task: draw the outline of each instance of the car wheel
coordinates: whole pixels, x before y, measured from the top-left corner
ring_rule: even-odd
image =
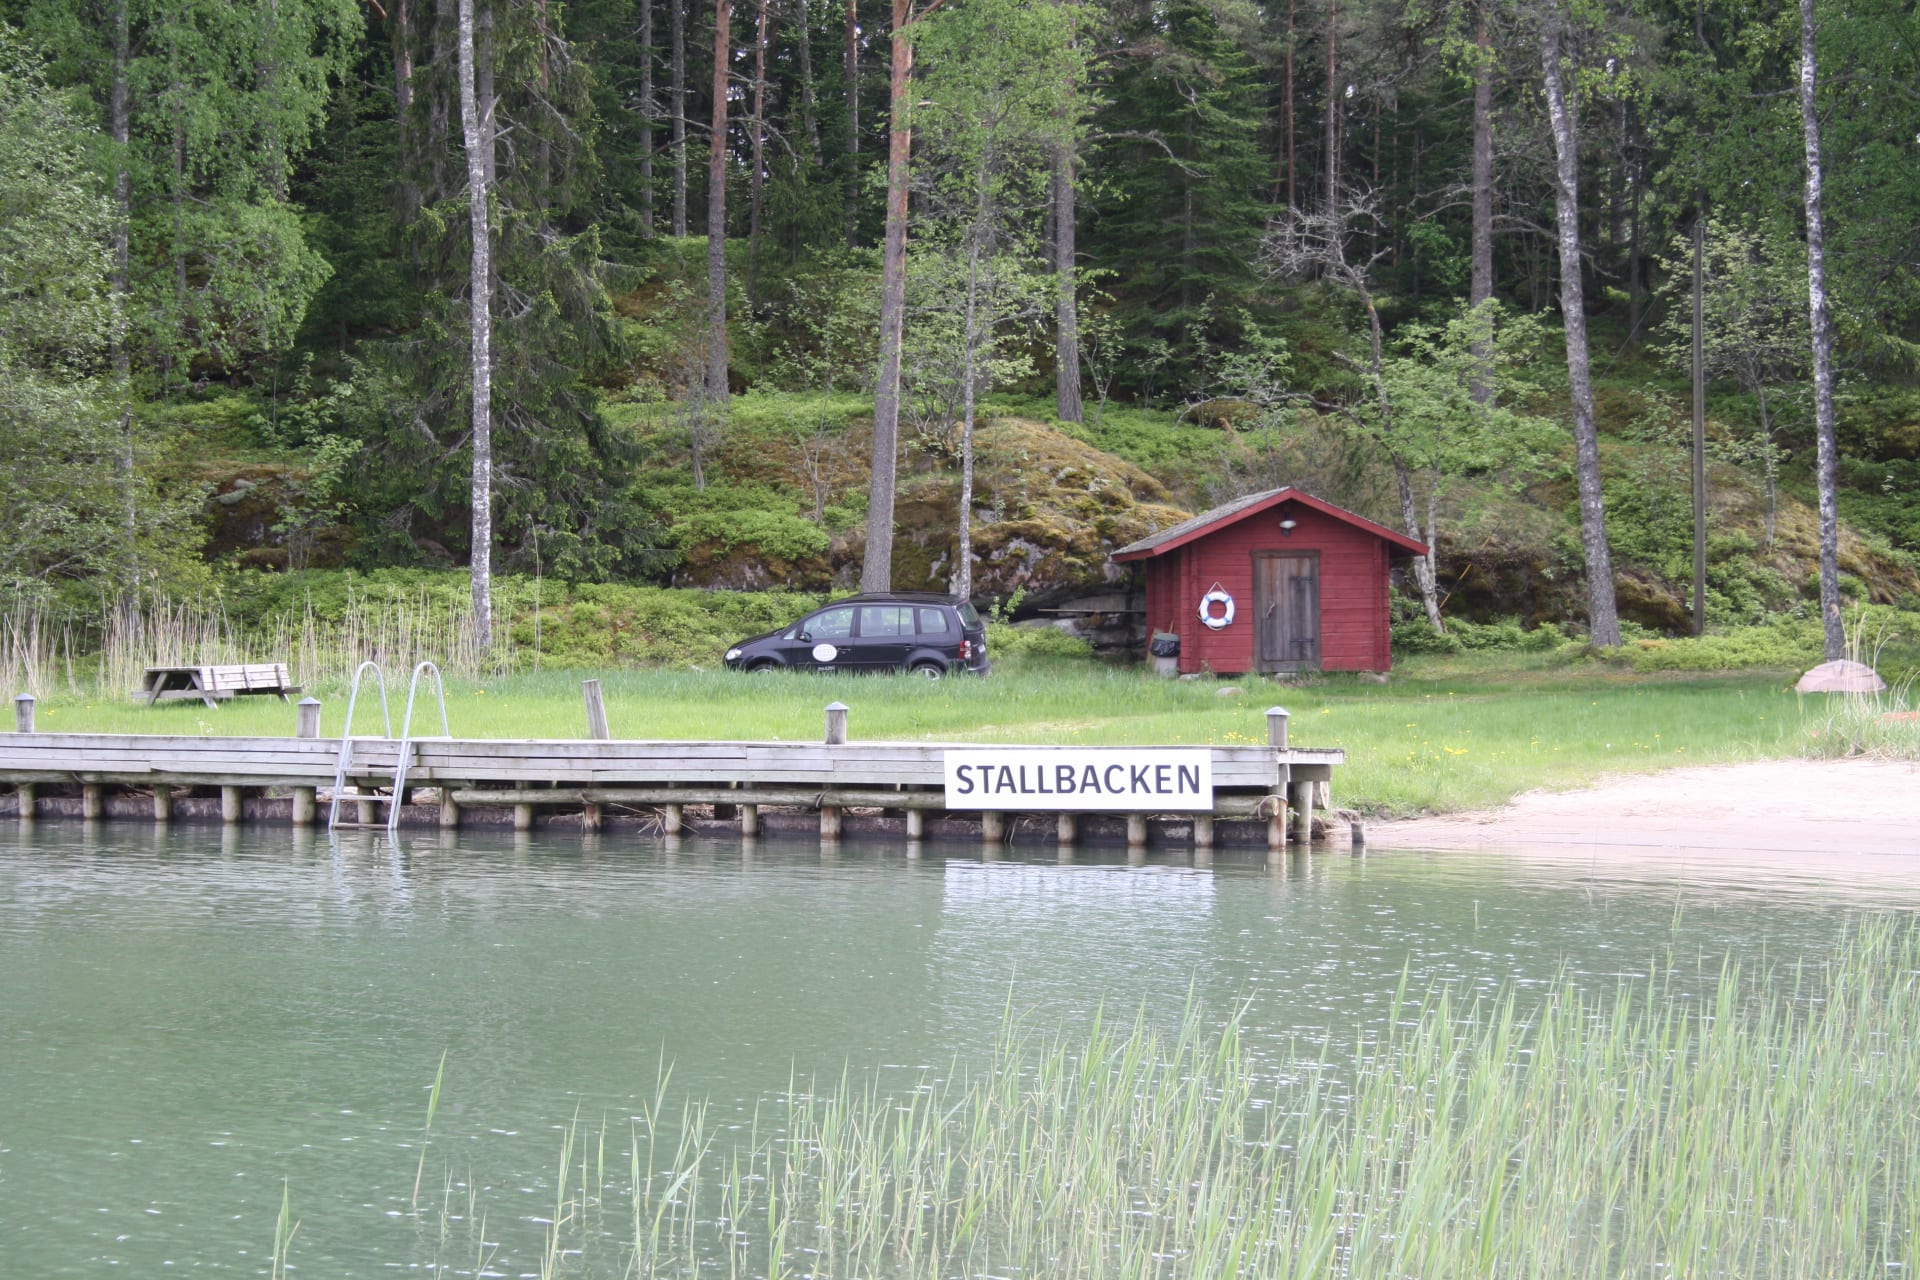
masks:
[[[941,664],[933,662],[921,662],[911,668],[911,674],[926,680],[939,680],[945,675],[945,669]]]
[[[768,674],[779,670],[779,664],[772,661],[762,661],[750,666],[747,670],[749,674]]]

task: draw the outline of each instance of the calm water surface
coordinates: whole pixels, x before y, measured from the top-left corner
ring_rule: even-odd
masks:
[[[985,862],[976,847],[815,846],[579,838],[313,836],[282,831],[46,823],[0,833],[0,1271],[12,1276],[267,1272],[284,1187],[299,1221],[294,1274],[357,1277],[431,1271],[440,1247],[411,1208],[430,1087],[447,1056],[425,1187],[487,1212],[493,1275],[534,1272],[565,1127],[607,1128],[607,1162],[624,1167],[627,1120],[655,1097],[664,1068],[669,1098],[702,1097],[743,1132],[756,1105],[849,1076],[897,1088],[988,1054],[1010,1010],[1042,1028],[1084,1028],[1100,1009],[1172,1023],[1193,998],[1216,1017],[1242,1004],[1260,1062],[1278,1074],[1385,1019],[1400,979],[1483,990],[1544,984],[1564,973],[1597,985],[1659,969],[1683,983],[1709,979],[1729,957],[1753,965],[1825,954],[1850,917],[1920,907],[1920,893],[1891,878],[1640,859],[1634,864],[1454,854],[1231,856],[1199,869],[1172,851],[1137,865],[1097,853],[1065,865],[1036,849]]]

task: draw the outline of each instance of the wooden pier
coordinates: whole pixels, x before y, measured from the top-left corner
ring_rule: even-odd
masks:
[[[397,803],[399,824],[440,826],[630,828],[660,832],[816,833],[825,840],[860,831],[919,837],[973,835],[992,844],[1043,831],[1063,844],[1110,840],[1143,849],[1150,841],[1211,849],[1217,842],[1283,848],[1288,838],[1310,839],[1316,803],[1324,807],[1341,750],[1289,748],[1284,710],[1269,711],[1269,746],[1211,747],[1213,806],[1211,813],[948,811],[942,756],[950,748],[978,749],[980,745],[846,740],[846,708],[833,704],[821,742],[564,739],[353,738],[339,803],[340,825],[386,826]],[[291,738],[35,733],[30,699],[17,700],[17,732],[0,735],[0,784],[13,792],[0,808],[22,818],[61,817],[326,824],[343,742],[317,736],[319,704],[310,698],[299,707],[299,734]],[[1039,763],[1052,747],[993,747]],[[392,790],[404,750],[407,757],[400,795]]]

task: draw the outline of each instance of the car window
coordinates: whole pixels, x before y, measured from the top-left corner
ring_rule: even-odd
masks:
[[[971,604],[963,602],[957,606],[959,615],[964,626],[969,629],[977,629],[982,625],[980,617]]]
[[[896,637],[912,633],[913,608],[902,606],[865,606],[860,609],[860,634],[863,639]]]
[[[952,626],[945,612],[939,609],[922,607],[918,610],[919,634],[927,636],[939,636],[952,635]]]
[[[848,639],[851,635],[854,612],[852,608],[828,609],[812,618],[803,627],[804,633],[815,641]]]

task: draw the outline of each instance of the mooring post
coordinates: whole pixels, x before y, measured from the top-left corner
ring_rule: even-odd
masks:
[[[36,700],[32,694],[24,692],[16,696],[16,731],[22,733],[33,733],[35,728],[35,710]]]
[[[739,807],[742,837],[748,837],[757,836],[759,831],[759,806],[755,804],[744,804]]]
[[[1281,759],[1273,813],[1269,815],[1267,839],[1269,853],[1284,850],[1286,840],[1286,809],[1291,804],[1297,804],[1296,790],[1292,782],[1290,761]],[[1284,707],[1274,706],[1266,711],[1270,744],[1277,753],[1286,753],[1289,749],[1288,723],[1290,714]]]
[[[1292,783],[1289,788],[1289,796],[1294,810],[1293,817],[1294,839],[1303,846],[1310,845],[1315,795],[1315,786],[1312,781]]]
[[[841,837],[842,821],[842,811],[838,806],[824,805],[819,809],[819,836],[822,841],[837,840]]]
[[[243,819],[242,787],[234,785],[222,785],[221,790],[221,814],[223,823],[230,825],[237,824]]]
[[[603,741],[610,739],[600,680],[595,678],[582,681],[582,689],[589,739]],[[602,828],[602,806],[596,802],[588,802],[583,805],[582,824],[583,832],[599,832]]]
[[[309,740],[318,739],[320,732],[321,701],[309,695],[296,705],[296,738]],[[316,821],[316,789],[311,786],[297,786],[292,789],[291,822],[295,827],[311,827]],[[158,800],[156,791],[156,818],[158,814]]]
[[[1270,855],[1284,853],[1287,838],[1286,823],[1287,806],[1285,793],[1281,792],[1268,797],[1267,801],[1270,806],[1267,824],[1267,847]]]
[[[513,829],[517,832],[530,832],[533,826],[534,808],[531,803],[516,803],[513,807]],[[515,791],[526,791],[532,789],[529,783],[522,781],[514,783]]]
[[[845,704],[835,701],[825,708],[825,736],[824,740],[826,745],[844,745],[847,741],[847,724],[848,708]]]
[[[924,838],[925,813],[922,809],[913,808],[905,810],[905,834],[910,841],[918,841]]]
[[[1270,745],[1277,750],[1284,751],[1288,749],[1288,727],[1289,713],[1284,707],[1274,706],[1265,711],[1268,723]]]
[[[104,815],[104,790],[100,783],[87,783],[82,785],[82,818],[88,821],[97,821]]]
[[[156,824],[164,825],[171,821],[173,813],[173,798],[171,785],[159,784],[153,788],[153,818]],[[297,814],[299,790],[295,789],[295,806]],[[311,788],[307,789],[310,803],[312,792]]]

